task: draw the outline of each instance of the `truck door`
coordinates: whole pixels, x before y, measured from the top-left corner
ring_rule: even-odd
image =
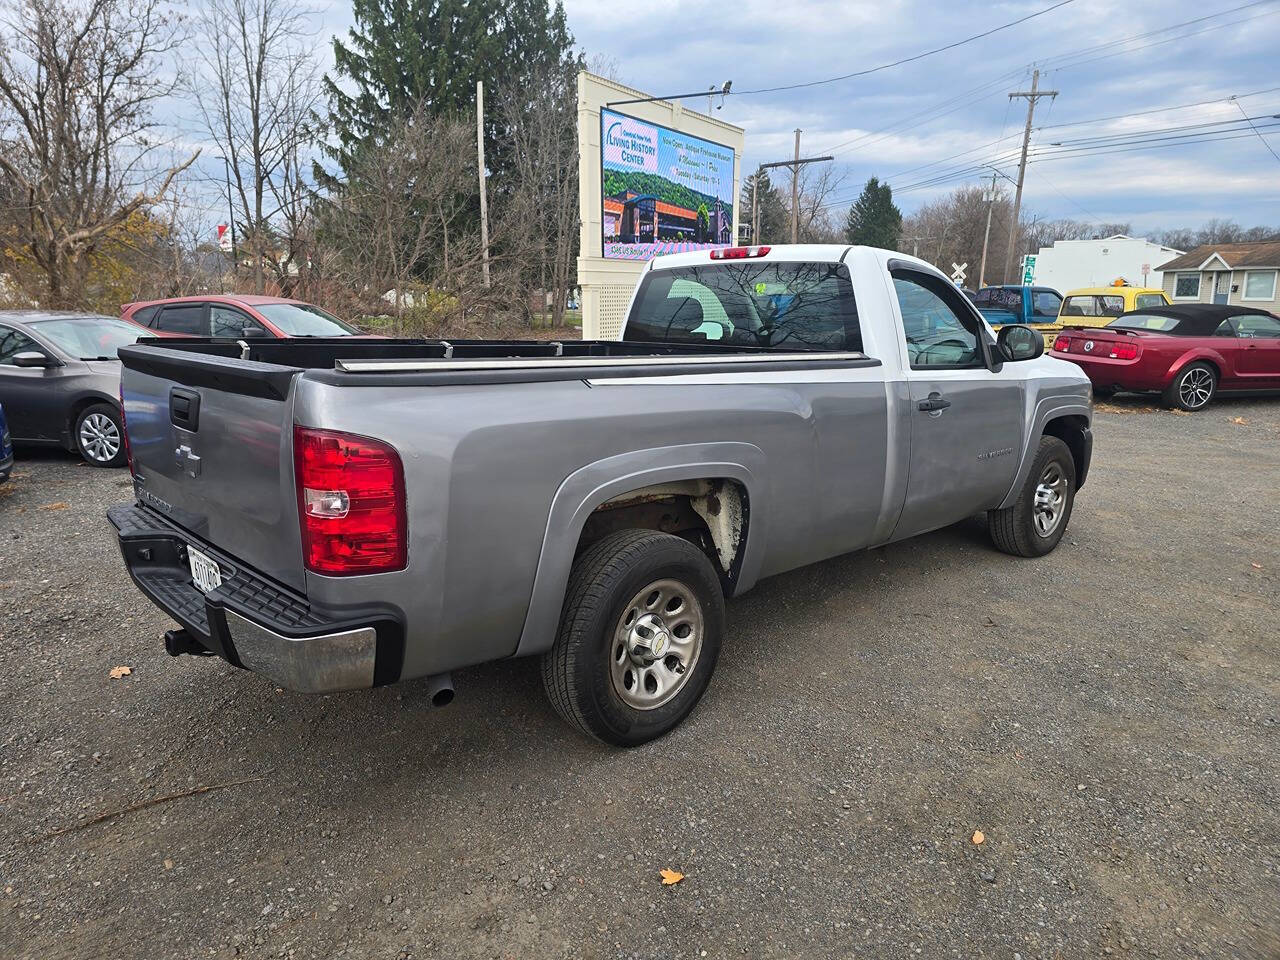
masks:
[[[1024,412],[1024,387],[1009,363],[998,374],[987,367],[983,327],[953,285],[935,274],[905,267],[891,270],[907,362],[906,373],[910,397],[910,448],[907,490],[903,509],[892,537],[896,540],[947,525],[998,505],[1011,486],[1020,458]]]

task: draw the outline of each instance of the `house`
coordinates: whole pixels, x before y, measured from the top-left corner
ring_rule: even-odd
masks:
[[[1163,280],[1158,265],[1183,252],[1174,248],[1155,243],[1145,238],[1117,234],[1108,237],[1083,240],[1059,240],[1049,247],[1041,247],[1036,255],[1033,271],[1033,282],[1037,285],[1049,286],[1063,293],[1078,288],[1109,286],[1120,279],[1135,287],[1160,287]]]
[[[1274,313],[1280,312],[1280,238],[1269,241],[1204,245],[1160,265],[1159,269],[1164,272],[1164,289],[1174,303],[1195,302],[1241,305],[1261,308]]]

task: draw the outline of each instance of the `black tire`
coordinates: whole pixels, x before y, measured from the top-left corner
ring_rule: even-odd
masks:
[[[1209,405],[1215,395],[1218,381],[1217,373],[1211,365],[1203,362],[1193,362],[1179,371],[1163,392],[1162,398],[1165,405],[1171,408],[1192,412],[1200,410]]]
[[[707,688],[718,658],[724,627],[724,600],[718,574],[706,554],[684,539],[651,530],[638,529],[615,532],[590,546],[574,561],[555,645],[543,656],[542,671],[545,688],[554,708],[567,722],[584,733],[614,746],[637,746],[668,733],[690,713]],[[643,710],[625,701],[614,680],[614,669],[625,671],[631,662],[615,632],[624,629],[623,618],[633,613],[633,599],[658,581],[676,582],[687,589],[701,617],[702,637],[691,667],[674,681],[670,700]],[[622,650],[616,666],[611,657]],[[654,664],[636,669],[649,670]]]
[[[127,460],[123,419],[117,406],[106,403],[97,403],[87,407],[78,414],[73,425],[73,439],[77,452],[85,462],[92,466],[110,468],[123,466]]]
[[[1030,470],[1015,503],[1008,508],[988,511],[988,525],[994,545],[1003,552],[1020,557],[1039,557],[1051,552],[1059,543],[1069,523],[1074,501],[1076,474],[1074,460],[1068,446],[1058,437],[1046,436],[1041,439]],[[1054,526],[1046,534],[1037,523],[1037,490],[1043,481],[1051,490],[1056,488],[1058,479],[1062,480],[1061,497]]]

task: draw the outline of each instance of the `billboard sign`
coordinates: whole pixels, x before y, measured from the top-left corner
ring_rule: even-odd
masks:
[[[732,245],[736,237],[733,215],[735,189],[733,148],[602,108],[601,112],[602,256],[608,259],[647,260],[657,255]]]

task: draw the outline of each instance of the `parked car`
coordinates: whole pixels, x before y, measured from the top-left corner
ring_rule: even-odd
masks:
[[[1052,341],[1052,336],[1060,327],[1058,320],[1063,297],[1053,288],[1037,286],[1001,285],[981,287],[971,299],[988,323],[996,328],[1009,323],[1024,324],[1040,331],[1045,337],[1046,345]]]
[[[116,350],[146,334],[136,326],[110,316],[32,311],[0,312],[0,402],[6,409],[12,438],[16,441],[60,445],[79,454],[90,465],[106,467],[122,466],[127,458],[119,401],[120,365]]]
[[[141,591],[182,626],[165,639],[170,653],[213,653],[295,690],[328,692],[427,676],[433,699],[452,697],[451,669],[498,659],[539,654],[549,699],[568,723],[610,744],[636,745],[667,732],[691,711],[712,678],[724,631],[724,602],[768,576],[856,549],[897,541],[986,512],[996,548],[1022,558],[1046,555],[1062,538],[1091,458],[1089,384],[1077,366],[1043,356],[1043,339],[1025,326],[1008,324],[996,336],[946,276],[920,260],[861,246],[732,247],[656,258],[638,282],[620,342],[336,340],[256,341],[243,360],[236,344],[177,340],[123,348],[123,396],[133,454],[135,501],[109,509],[128,571]]]
[[[11,437],[2,405],[0,405],[0,484],[8,480],[12,469],[14,458]]]
[[[1160,392],[1166,405],[1193,412],[1207,406],[1218,391],[1280,390],[1280,319],[1264,310],[1232,305],[1189,304],[1149,308],[1123,314],[1105,327],[1064,331],[1055,338],[1050,355],[1075,362],[1090,376],[1096,396],[1109,396],[1117,391]]]
[[[1083,327],[1102,327],[1123,313],[1160,306],[1166,306],[1172,303],[1162,289],[1112,285],[1107,287],[1082,288],[1069,291],[1065,294],[1058,319],[1060,328]]]
[[[222,337],[238,339],[351,336],[360,334],[359,330],[316,306],[292,299],[257,295],[205,295],[125,304],[122,308],[122,318],[147,328],[161,336]]]

